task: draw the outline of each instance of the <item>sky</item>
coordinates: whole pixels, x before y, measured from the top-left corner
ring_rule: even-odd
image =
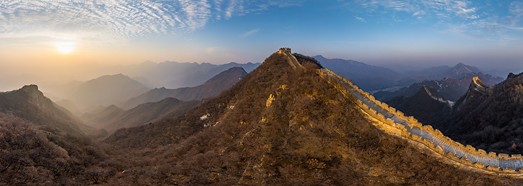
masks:
[[[291,47],[293,51],[309,55],[323,55],[329,58],[353,59],[370,64],[387,66],[413,68],[462,63],[478,66],[484,69],[520,72],[523,68],[523,0],[497,0],[317,0],[123,0],[0,0],[0,68],[9,69],[12,78],[33,73],[29,70],[22,73],[22,69],[43,70],[54,69],[74,73],[87,65],[94,64],[110,65],[140,63],[146,61],[161,62],[165,61],[222,63],[233,62],[260,62],[280,47]]]

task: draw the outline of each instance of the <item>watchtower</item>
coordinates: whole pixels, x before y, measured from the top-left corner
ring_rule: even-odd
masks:
[[[291,52],[291,48],[280,48],[278,52],[278,54],[292,53]]]

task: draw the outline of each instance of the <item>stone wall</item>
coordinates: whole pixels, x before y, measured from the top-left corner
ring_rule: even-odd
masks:
[[[487,152],[481,149],[477,149],[469,145],[465,146],[447,137],[440,131],[429,125],[423,125],[413,117],[407,117],[401,112],[376,99],[370,94],[360,89],[350,81],[342,77],[327,69],[318,70],[319,75],[329,82],[346,97],[354,101],[365,114],[372,120],[374,125],[388,133],[394,134],[422,144],[437,153],[454,161],[467,165],[491,171],[501,171],[504,173],[519,173],[519,169],[523,167],[523,157],[519,154],[507,155],[509,154],[497,154],[493,152]],[[386,117],[377,111],[366,105],[362,100],[355,98],[350,91],[345,88],[342,84],[346,84],[359,94],[384,110],[398,118],[405,121],[405,124],[400,124]],[[425,134],[432,139],[415,134],[411,131],[418,131]],[[407,130],[406,125],[412,130]],[[488,164],[488,166],[484,165],[483,163]]]

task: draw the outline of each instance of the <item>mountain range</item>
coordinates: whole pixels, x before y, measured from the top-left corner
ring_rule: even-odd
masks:
[[[388,101],[394,98],[404,96],[413,96],[422,86],[426,86],[436,90],[447,100],[455,101],[466,92],[472,76],[480,76],[489,85],[493,85],[502,81],[502,78],[489,75],[482,72],[479,68],[461,63],[459,63],[454,66],[442,66],[432,67],[416,71],[409,71],[400,73],[385,67],[375,66],[352,60],[338,59],[329,59],[320,55],[313,57],[317,60],[325,67],[342,76],[349,79],[364,90],[372,92],[379,100]]]
[[[204,83],[198,86],[192,87],[188,87],[173,89],[168,89],[164,87],[151,90],[140,95],[129,99],[122,104],[121,103],[122,108],[132,108],[140,104],[151,102],[156,102],[164,99],[170,97],[185,101],[200,100],[216,96],[223,91],[231,87],[247,74],[247,73],[243,68],[239,67],[234,67],[220,73],[208,80]]]
[[[219,65],[207,63],[190,63],[168,62],[156,63],[147,62],[136,65],[118,67],[118,71],[124,73],[137,80],[141,80],[141,82],[149,87],[164,87],[171,89],[185,87],[192,87],[200,85],[204,83],[211,78],[228,69],[235,67],[242,67],[246,72],[250,72],[257,67],[260,63],[248,63],[242,64],[233,62]]]
[[[197,101],[182,101],[169,97],[157,102],[150,102],[141,104],[129,110],[124,110],[113,105],[99,111],[84,114],[82,117],[87,124],[91,126],[107,130],[111,132],[121,128],[135,127],[148,124],[165,117],[177,117],[197,106],[201,102]]]
[[[258,68],[242,78],[230,88],[215,97],[206,99],[192,109],[178,115],[164,115],[143,125],[133,127],[122,121],[119,126],[127,127],[118,130],[102,141],[91,140],[81,129],[83,124],[43,95],[34,85],[10,92],[0,93],[0,185],[72,185],[80,183],[90,185],[259,185],[413,185],[418,184],[441,185],[475,185],[479,183],[487,185],[520,185],[522,181],[507,174],[501,176],[489,169],[481,168],[476,164],[464,165],[458,157],[454,160],[436,153],[432,148],[377,127],[379,122],[365,111],[358,94],[353,94],[341,85],[332,82],[326,74],[323,65],[313,58],[291,52],[289,48],[282,48],[268,57]],[[521,88],[521,75],[511,75],[509,79],[490,90],[475,78],[470,90],[476,90],[455,103],[464,112],[479,102],[485,102],[476,107],[481,110],[483,104],[492,104],[499,99],[518,96]],[[157,113],[153,108],[171,103],[182,103],[178,100],[169,98],[160,102],[142,105],[128,111],[112,106],[101,110],[95,118],[101,121],[127,113],[123,118],[134,118],[132,122],[151,116],[143,113]],[[421,98],[437,99],[438,95],[426,87],[417,94]],[[490,112],[499,112],[505,116],[516,113],[509,109],[518,109],[509,106],[506,113],[496,110],[484,110]],[[500,101],[500,106],[509,103]],[[478,95],[486,97],[478,100]]]
[[[523,124],[522,120],[523,116],[523,74],[516,75],[510,74],[505,81],[492,87],[486,86],[479,78],[472,82],[468,91],[456,104],[454,108],[455,111],[450,119],[440,124],[442,131],[459,141],[493,151],[507,153],[523,153]]]
[[[116,74],[114,75],[107,75],[83,82],[74,82],[70,83],[59,90],[53,92],[55,96],[59,97],[61,103],[68,103],[64,105],[75,110],[79,110],[84,112],[99,107],[103,107],[123,102],[131,98],[146,92],[149,88],[137,81],[123,74]]]
[[[424,86],[431,88],[434,92],[439,94],[443,99],[455,102],[463,95],[465,94],[472,80],[472,78],[476,76],[483,80],[487,85],[492,86],[502,81],[503,79],[498,77],[494,77],[490,75],[482,73],[480,70],[475,67],[468,66],[463,64],[459,64],[451,68],[441,67],[435,68],[438,69],[433,71],[427,70],[423,70],[422,72],[428,71],[427,76],[415,75],[420,79],[442,78],[443,79],[426,80],[416,83],[411,84],[410,86],[398,89],[393,91],[387,90],[375,92],[373,95],[378,99],[384,101],[389,101],[396,98],[413,96],[419,90]]]
[[[56,105],[41,92],[36,85],[29,85],[14,91],[0,93],[0,185],[54,185],[59,184],[72,185],[80,183],[95,183],[101,177],[107,176],[114,172],[117,166],[109,161],[105,150],[87,135],[91,130],[80,122],[66,110]]]
[[[505,81],[493,86],[489,86],[485,83],[477,76],[473,77],[466,92],[453,104],[439,96],[433,96],[438,94],[424,85],[416,95],[409,97],[402,97],[394,99],[387,103],[408,115],[414,116],[420,121],[425,124],[429,124],[440,130],[446,135],[464,144],[468,144],[478,148],[501,153],[523,153],[523,141],[521,140],[523,136],[523,128],[520,127],[521,123],[523,104],[523,75],[510,74]]]
[[[378,90],[396,86],[403,76],[400,74],[388,68],[375,66],[352,60],[338,59],[328,59],[320,55],[314,57],[319,63],[335,72],[336,73],[349,79],[359,86],[364,90]]]

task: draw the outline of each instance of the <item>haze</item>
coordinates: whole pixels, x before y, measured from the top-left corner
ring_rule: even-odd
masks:
[[[260,1],[223,0],[209,1],[205,0],[149,1],[40,1],[2,0],[0,4],[0,68],[5,69],[0,76],[0,90],[9,90],[31,83],[46,85],[65,83],[74,80],[85,80],[109,73],[119,73],[117,67],[141,63],[146,61],[161,62],[166,61],[223,63],[232,62],[260,62],[278,47],[286,46],[307,55],[323,55],[327,57],[357,60],[369,64],[385,66],[398,70],[404,70],[443,65],[453,65],[461,62],[479,67],[487,71],[501,75],[510,72],[521,72],[523,68],[523,1],[471,1],[423,0],[413,2],[402,0],[356,0],[308,1],[292,0],[286,1],[274,0]]]

